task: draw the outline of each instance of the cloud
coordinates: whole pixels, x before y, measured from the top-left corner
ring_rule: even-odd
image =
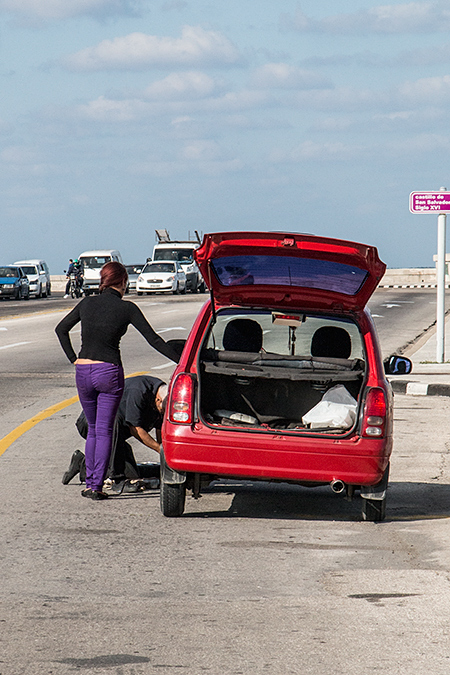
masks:
[[[328,88],[332,86],[330,80],[312,71],[303,69],[284,63],[268,63],[255,70],[251,77],[251,86],[263,89],[270,88],[293,89],[301,89]]]
[[[70,69],[80,71],[122,70],[143,70],[156,66],[166,66],[219,65],[237,64],[241,59],[238,49],[226,37],[215,31],[206,31],[199,26],[184,26],[180,38],[160,37],[137,32],[110,40],[104,40],[96,46],[84,49],[66,58],[65,65]]]
[[[406,100],[412,103],[419,104],[424,103],[429,105],[431,101],[434,105],[450,101],[450,75],[426,78],[422,78],[415,81],[403,83],[398,89],[398,93],[400,100]]]
[[[366,10],[329,16],[319,20],[308,17],[299,7],[294,15],[282,14],[280,18],[280,24],[283,30],[295,30],[301,32],[317,32],[335,34],[359,34],[378,33],[385,34],[408,33],[428,33],[445,32],[450,30],[450,10],[447,2],[413,2],[401,4],[380,5],[374,6]]]
[[[211,77],[201,72],[193,71],[189,71],[184,73],[172,73],[165,78],[155,82],[150,85],[144,90],[143,95],[146,99],[155,100],[175,100],[206,97],[212,94],[217,86],[215,82]]]
[[[322,142],[306,141],[288,151],[284,151],[277,149],[272,152],[268,160],[275,164],[282,163],[297,163],[302,161],[311,160],[325,161],[334,160],[347,160],[362,155],[366,149],[362,146],[350,145],[339,142]]]
[[[142,4],[141,0],[0,0],[0,12],[16,14],[26,19],[35,20],[57,20],[86,15],[92,15],[102,17],[110,15],[136,15]]]

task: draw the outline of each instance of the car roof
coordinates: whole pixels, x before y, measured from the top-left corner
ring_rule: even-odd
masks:
[[[376,247],[350,241],[316,236],[308,234],[281,232],[227,232],[206,234],[201,245],[194,255],[206,284],[212,291],[215,299],[220,305],[265,306],[270,305],[282,307],[300,306],[309,309],[326,309],[359,310],[364,307],[383,276],[386,266],[379,258]]]

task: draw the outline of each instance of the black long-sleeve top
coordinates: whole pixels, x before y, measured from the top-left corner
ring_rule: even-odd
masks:
[[[69,331],[81,320],[81,348],[78,358],[87,359],[122,365],[119,344],[129,325],[133,325],[143,336],[152,347],[171,360],[178,362],[179,356],[153,329],[137,305],[132,302],[122,300],[121,294],[112,288],[107,288],[100,295],[86,297],[77,304],[70,313],[65,316],[56,327],[55,331],[63,349],[69,360],[74,363],[77,357],[70,340]]]

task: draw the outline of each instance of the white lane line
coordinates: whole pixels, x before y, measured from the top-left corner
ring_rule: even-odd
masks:
[[[383,315],[373,314],[372,313],[372,317],[375,318],[384,318],[384,316]]]
[[[161,365],[152,367],[151,370],[159,370],[164,369],[170,367],[175,367],[175,364],[171,363]]]
[[[5,327],[0,327],[0,331],[6,331],[9,330]]]
[[[157,331],[159,334],[168,332],[173,331],[186,331],[187,329],[183,327],[177,326],[175,327],[171,327],[163,329],[161,329]]]
[[[382,304],[381,306],[388,308],[398,307],[402,306],[401,305],[393,303],[391,304]]]
[[[22,346],[22,345],[31,344],[30,340],[25,342],[22,342],[6,345],[0,347],[0,349],[5,349],[13,347]]]

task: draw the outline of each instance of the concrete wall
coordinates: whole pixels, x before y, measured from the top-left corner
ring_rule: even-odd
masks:
[[[66,281],[66,276],[64,275],[51,275],[51,281],[52,291],[58,292],[59,291],[64,291],[67,279]]]
[[[404,286],[415,287],[434,287],[436,284],[436,268],[406,268],[402,269],[387,269],[379,287],[400,287]],[[52,291],[64,291],[66,282],[65,275],[51,275]],[[446,283],[450,285],[450,276],[446,275]]]
[[[402,269],[394,268],[392,269],[387,269],[383,278],[380,283],[380,287],[393,287],[404,286],[427,287],[436,285],[436,268],[421,268],[417,269],[413,268],[406,268]],[[449,283],[449,278],[446,276],[446,283]]]

